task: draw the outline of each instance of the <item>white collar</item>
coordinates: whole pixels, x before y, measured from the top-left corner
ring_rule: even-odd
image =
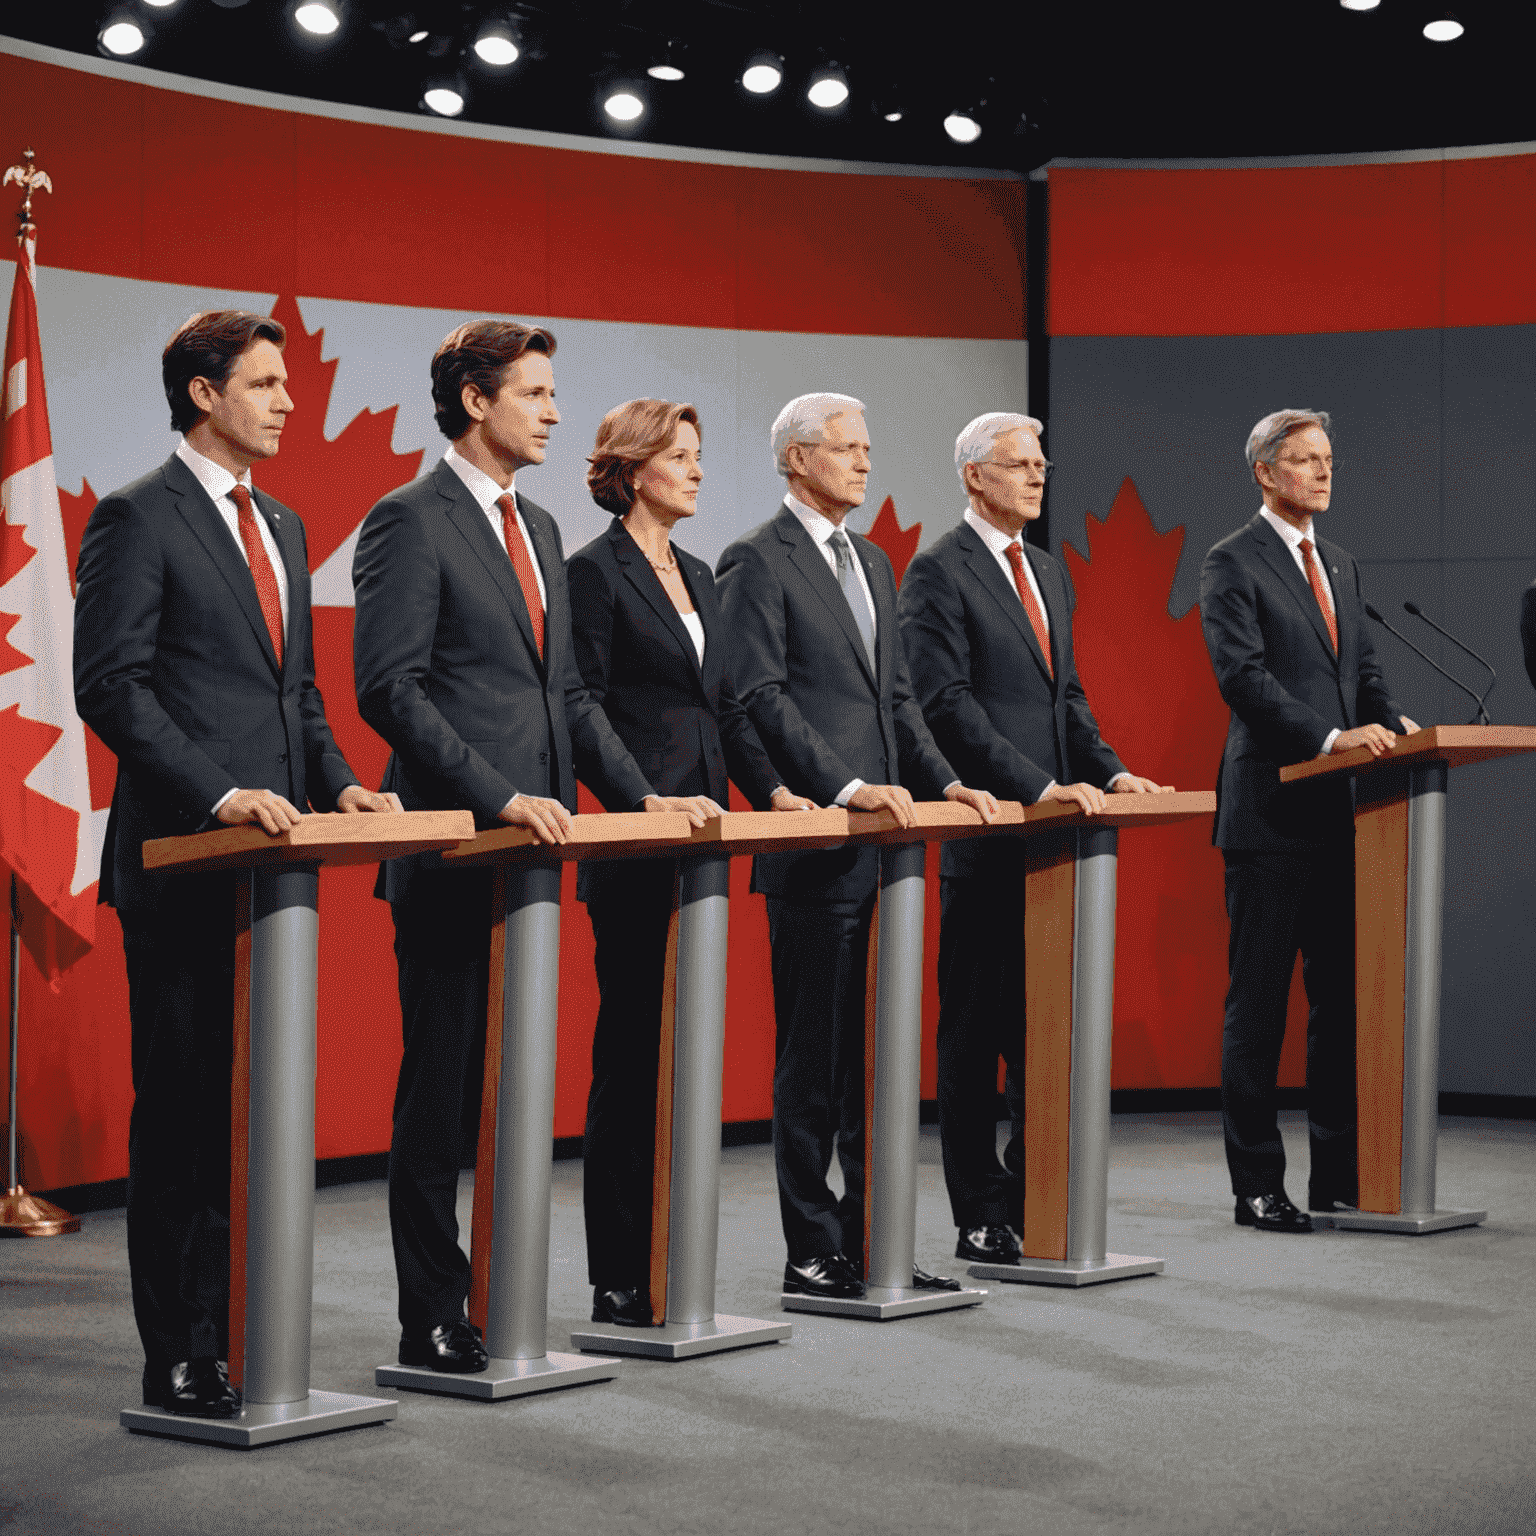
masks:
[[[249,468],[238,478],[226,468],[199,452],[183,437],[175,453],[189,468],[207,494],[215,503],[228,497],[235,484],[243,484],[248,490],[253,489]]]
[[[996,555],[1003,555],[1011,544],[1023,545],[1022,536],[1011,536],[998,529],[968,505],[963,513],[964,520],[983,540],[989,549]]]
[[[1294,553],[1304,539],[1311,540],[1316,549],[1316,538],[1313,527],[1313,520],[1309,517],[1305,530],[1298,530],[1293,525],[1270,510],[1267,505],[1260,508],[1261,514],[1286,543],[1288,549]]]
[[[821,513],[786,491],[784,501],[820,549],[824,547],[841,525],[835,524]]]
[[[457,451],[456,446],[450,442],[442,460],[461,480],[483,511],[489,513],[502,495],[512,494],[516,506],[515,481],[504,488],[478,467]]]

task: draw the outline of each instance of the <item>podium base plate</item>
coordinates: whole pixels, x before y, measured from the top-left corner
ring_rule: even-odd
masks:
[[[572,1346],[582,1350],[599,1350],[617,1354],[675,1361],[750,1346],[788,1340],[792,1332],[792,1324],[718,1314],[711,1320],[694,1324],[668,1323],[658,1327],[632,1327],[599,1323],[571,1335]]]
[[[239,1449],[251,1449],[269,1444],[394,1420],[398,1405],[393,1400],[312,1390],[306,1399],[286,1404],[245,1404],[240,1414],[232,1419],[202,1419],[170,1413],[155,1407],[136,1407],[120,1410],[120,1425],[135,1432],[211,1443]]]
[[[782,1293],[781,1304],[784,1310],[867,1320],[885,1321],[920,1314],[952,1310],[980,1305],[988,1293],[982,1288],[966,1288],[959,1291],[939,1291],[869,1285],[863,1299],[825,1298],[793,1293]]]
[[[1076,1261],[1054,1260],[1026,1256],[1016,1265],[976,1264],[969,1266],[967,1272],[971,1277],[1011,1283],[1077,1287],[1165,1272],[1164,1259],[1110,1253],[1101,1261]]]
[[[380,1365],[375,1369],[375,1384],[394,1388],[494,1401],[607,1380],[615,1376],[619,1361],[553,1352],[537,1359],[517,1360],[492,1358],[484,1371],[474,1374],[454,1374],[423,1367]]]
[[[1333,1229],[1343,1231],[1384,1232],[1409,1235],[1419,1235],[1474,1226],[1487,1219],[1487,1210],[1439,1210],[1423,1213],[1384,1213],[1353,1210],[1311,1214],[1314,1229]]]

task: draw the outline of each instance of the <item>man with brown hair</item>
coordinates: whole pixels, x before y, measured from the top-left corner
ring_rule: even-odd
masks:
[[[127,1223],[134,1308],[145,1352],[144,1401],[174,1413],[228,1418],[240,1405],[222,1364],[228,1353],[230,1078],[235,952],[233,873],[166,876],[142,868],[144,840],[255,822],[274,835],[296,824],[301,809],[356,811],[398,809],[397,803],[361,788],[335,745],[314,680],[305,536],[298,516],[251,486],[251,465],[275,454],[292,401],[285,390],[284,327],[256,313],[220,311],[194,315],[174,334],[163,353],[163,385],[182,444],[162,466],[97,505],[81,542],[74,635],[76,709],[120,760],[100,873],[100,900],[118,908],[128,973],[135,1100],[130,1125]]]
[[[432,360],[432,389],[437,424],[452,445],[432,472],[381,499],[364,522],[354,561],[356,686],[361,714],[393,748],[384,781],[410,809],[469,808],[482,829],[500,822],[526,826],[544,843],[567,839],[579,776],[606,805],[665,810],[675,803],[658,797],[585,689],[575,663],[561,537],[552,516],[514,489],[517,471],[543,462],[556,410],[550,332],[508,321],[476,320],[450,331]],[[491,873],[446,869],[436,854],[392,860],[382,868],[377,893],[392,902],[404,1038],[389,1165],[390,1217],[400,1296],[400,1363],[466,1374],[486,1369],[488,1354],[464,1314],[471,1273],[458,1241],[455,1199],[462,1152],[477,1126],[489,966]]]

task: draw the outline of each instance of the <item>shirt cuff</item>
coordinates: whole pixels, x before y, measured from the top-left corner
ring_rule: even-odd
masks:
[[[947,798],[949,791],[961,785],[961,780],[957,778],[946,785],[941,792],[941,797]]]
[[[1318,754],[1319,757],[1325,757],[1331,754],[1332,748],[1336,740],[1342,732],[1336,727],[1326,737]]]
[[[1057,781],[1052,779],[1038,797],[1035,803],[1039,804],[1044,802],[1052,789],[1057,788]]]
[[[846,785],[835,798],[833,804],[838,807],[846,808],[853,795],[864,786],[865,781],[856,777]]]
[[[504,816],[511,807],[520,797],[520,792],[515,792],[498,814],[498,816]]]
[[[233,796],[239,792],[239,787],[237,786],[224,794],[213,806],[209,814],[213,817],[217,817],[218,813],[222,808]]]
[[[1105,786],[1105,792],[1113,792],[1116,784],[1121,778],[1129,777],[1129,771],[1125,770],[1112,776]]]

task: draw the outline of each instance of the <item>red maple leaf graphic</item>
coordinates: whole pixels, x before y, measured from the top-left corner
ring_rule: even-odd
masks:
[[[902,529],[897,520],[893,497],[887,495],[866,537],[879,546],[891,561],[897,586],[901,582],[908,564],[917,551],[924,525],[919,521],[906,530]]]
[[[90,516],[99,499],[87,479],[83,479],[81,493],[70,493],[59,487],[58,492],[69,577],[72,595],[76,590],[76,572],[81,541]]]
[[[32,664],[34,659],[21,651],[10,643],[9,634],[21,620],[19,615],[14,616],[0,613],[0,624],[4,630],[4,637],[0,639],[0,675]]]
[[[23,528],[12,524],[7,520],[0,523],[0,586],[7,584],[28,564],[36,552],[34,546],[27,542]]]
[[[1088,559],[1066,545],[1062,551],[1077,597],[1072,637],[1079,674],[1104,736],[1132,772],[1184,790],[1213,788],[1229,720],[1204,645],[1197,606],[1175,621],[1166,607],[1185,538],[1182,525],[1159,536],[1132,480],[1126,477],[1105,519],[1087,518]],[[1122,837],[1117,901],[1114,1078],[1116,1086],[1204,1086],[1218,1083],[1228,935],[1221,855],[1210,844],[1209,824],[1194,823]],[[1294,986],[1281,1081],[1291,1085],[1304,1079],[1304,1001],[1298,981]]]

